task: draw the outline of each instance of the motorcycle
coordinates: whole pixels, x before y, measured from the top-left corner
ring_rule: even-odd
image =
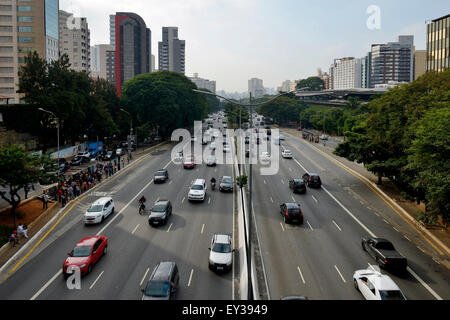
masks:
[[[215,190],[216,182],[211,182],[211,189],[214,191]]]

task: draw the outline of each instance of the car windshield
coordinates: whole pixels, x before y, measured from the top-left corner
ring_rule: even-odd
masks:
[[[395,250],[393,245],[389,242],[379,242],[377,245],[377,249],[388,250]]]
[[[225,177],[222,179],[222,183],[230,184],[232,183],[232,179],[229,177]]]
[[[91,212],[101,212],[103,208],[103,206],[101,205],[93,205],[86,211]]]
[[[165,212],[166,206],[164,205],[156,205],[152,208],[152,212]]]
[[[405,299],[401,292],[397,290],[391,290],[381,291],[380,289],[379,293],[380,291],[381,300],[405,300]]]
[[[212,249],[213,252],[224,253],[230,253],[231,251],[231,246],[228,244],[219,243],[215,243]]]
[[[73,251],[71,256],[74,257],[86,257],[90,256],[90,254],[92,247],[86,246],[78,246],[80,247],[75,247]]]
[[[170,293],[170,284],[169,282],[155,281],[150,281],[147,285],[146,289],[145,290],[145,295],[155,297],[165,297],[169,295]]]
[[[201,185],[193,185],[191,189],[194,190],[203,190],[203,186]]]

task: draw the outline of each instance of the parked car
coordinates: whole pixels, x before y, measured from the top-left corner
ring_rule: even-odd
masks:
[[[95,201],[87,210],[84,215],[84,222],[86,225],[97,224],[102,222],[110,215],[114,213],[115,209],[115,205],[113,199],[110,197],[104,197]]]
[[[226,192],[233,192],[233,181],[232,177],[228,176],[223,176],[220,183],[219,187],[219,191]]]
[[[400,254],[396,250],[391,242],[385,239],[377,238],[364,237],[362,240],[362,249],[368,253],[372,258],[376,260],[377,264],[382,268],[389,269],[395,271],[401,272],[405,272],[407,267],[407,259]]]
[[[183,165],[184,169],[194,169],[195,167],[195,159],[193,155],[190,155],[185,158],[184,157]]]
[[[191,186],[188,195],[188,200],[191,201],[204,201],[206,197],[207,189],[206,181],[203,179],[198,179],[194,181],[194,182]]]
[[[107,253],[108,242],[108,238],[102,235],[97,235],[99,236],[86,237],[79,241],[71,252],[68,253],[68,257],[65,261],[63,265],[62,272],[65,278],[69,277],[73,272],[70,267],[76,267],[80,269],[81,275],[85,275],[90,273],[95,264],[99,261],[101,257]]]
[[[159,262],[153,271],[147,284],[145,289],[141,289],[143,294],[142,300],[168,300],[173,299],[178,289],[180,280],[178,268],[175,262]]]
[[[211,243],[209,259],[209,269],[216,271],[228,271],[232,269],[233,257],[232,239],[231,235],[225,234],[215,234],[212,239]]]
[[[113,151],[107,151],[105,155],[103,156],[103,160],[105,161],[109,161],[113,159],[114,155]]]
[[[169,175],[167,170],[166,169],[162,169],[158,171],[157,171],[154,176],[154,182],[157,183],[161,183],[165,182],[169,179]]]
[[[371,269],[361,270],[355,271],[353,276],[354,286],[356,290],[360,292],[366,300],[406,300],[406,297],[400,289],[390,277],[379,272]]]
[[[314,173],[305,173],[302,177],[305,181],[308,187],[315,188],[320,188],[322,184],[321,180],[319,175]]]
[[[116,150],[116,155],[118,156],[122,156],[126,154],[126,153],[125,149],[121,148],[120,148]]]
[[[299,204],[295,203],[283,203],[280,207],[280,212],[284,219],[285,224],[286,223],[292,223],[296,222],[299,224],[303,224],[304,216],[303,218],[303,213],[301,209]]]
[[[285,159],[292,159],[293,157],[293,155],[291,151],[289,150],[285,150],[283,151],[282,152],[282,157]]]
[[[158,200],[160,201],[156,202],[151,210],[149,217],[149,224],[153,226],[163,225],[167,224],[169,218],[172,214],[172,205],[170,201],[168,200]]]
[[[305,181],[302,179],[291,179],[289,182],[289,188],[295,193],[300,193],[305,194],[307,190]]]
[[[58,160],[57,158],[57,163],[60,171],[64,173],[68,170],[70,169],[70,165],[67,161],[67,160],[63,158],[59,158]]]

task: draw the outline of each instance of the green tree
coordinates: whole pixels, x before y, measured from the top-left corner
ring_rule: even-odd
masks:
[[[319,77],[309,77],[309,78],[301,80],[297,83],[296,88],[299,89],[307,87],[310,88],[307,90],[312,91],[320,91],[325,89],[325,82]]]
[[[298,121],[300,114],[306,107],[304,103],[295,99],[295,98],[288,96],[283,96],[269,103],[263,105],[258,108],[258,113],[264,116],[269,118],[273,118],[275,122],[281,125],[285,125],[292,121]]]
[[[244,107],[239,105],[233,104],[228,102],[225,106],[225,113],[227,120],[230,125],[234,127],[238,127],[240,118],[241,116],[242,122],[243,123],[248,122],[249,116],[249,111]]]
[[[14,219],[14,228],[16,225],[16,210],[22,200],[19,192],[31,187],[41,179],[45,174],[45,167],[42,171],[41,166],[51,166],[52,164],[48,155],[42,156],[29,154],[22,148],[16,145],[11,146],[6,146],[0,149],[0,186],[3,188],[0,191],[0,196],[12,206],[10,212]]]

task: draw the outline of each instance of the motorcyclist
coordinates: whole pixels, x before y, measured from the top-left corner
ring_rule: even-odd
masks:
[[[216,181],[217,180],[213,177],[210,181],[211,182],[211,186],[213,190],[215,189]]]

